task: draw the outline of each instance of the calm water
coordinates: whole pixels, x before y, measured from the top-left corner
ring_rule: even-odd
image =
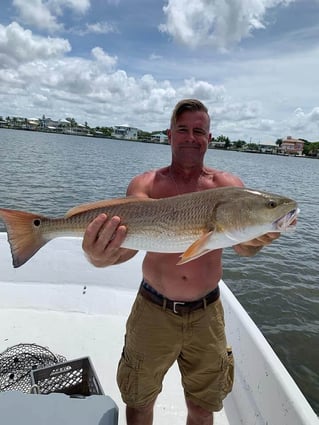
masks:
[[[207,155],[206,165],[230,171],[240,176],[247,186],[287,195],[298,201],[301,211],[296,232],[284,236],[253,258],[238,257],[231,249],[226,249],[224,256],[224,279],[258,325],[278,355],[298,384],[315,410],[319,413],[319,289],[318,281],[319,237],[318,223],[319,209],[319,160],[210,150]],[[170,146],[165,146],[72,136],[46,134],[0,129],[0,203],[2,207],[25,209],[54,216],[63,214],[71,207],[77,204],[110,197],[123,196],[131,177],[145,170],[166,165],[170,162]],[[0,232],[5,229],[0,222]]]

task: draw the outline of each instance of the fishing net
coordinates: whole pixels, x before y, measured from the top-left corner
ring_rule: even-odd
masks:
[[[58,363],[65,362],[66,358],[60,355],[52,353],[48,348],[33,344],[19,344],[6,349],[0,355],[0,391],[21,391],[29,394],[31,387],[31,371],[38,368],[54,365]]]

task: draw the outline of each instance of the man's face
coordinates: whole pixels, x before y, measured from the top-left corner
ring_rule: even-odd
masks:
[[[184,163],[193,162],[191,163],[197,162],[202,160],[207,149],[212,136],[209,131],[209,126],[210,124],[208,115],[202,111],[185,111],[177,118],[176,123],[174,123],[168,133],[169,141],[171,145],[173,157]]]

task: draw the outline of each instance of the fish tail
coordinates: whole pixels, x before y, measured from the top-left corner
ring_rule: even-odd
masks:
[[[4,221],[8,235],[8,239],[11,249],[13,265],[15,268],[19,267],[29,260],[37,251],[49,241],[49,239],[44,237],[41,224],[45,217],[27,212],[5,209],[0,209],[0,218]]]

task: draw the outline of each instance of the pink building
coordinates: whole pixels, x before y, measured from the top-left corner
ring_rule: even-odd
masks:
[[[304,143],[302,140],[291,138],[293,137],[289,136],[285,139],[283,139],[280,149],[281,153],[290,155],[294,155],[301,156],[303,151]]]

